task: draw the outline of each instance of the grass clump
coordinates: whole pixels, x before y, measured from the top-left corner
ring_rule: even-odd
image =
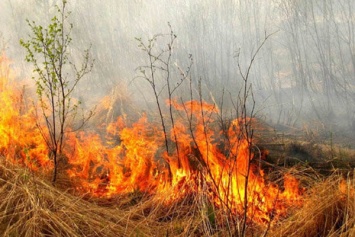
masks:
[[[288,218],[282,221],[270,231],[270,236],[288,236],[295,237],[301,236],[305,237],[324,236],[355,236],[355,192],[354,179],[348,178],[344,179],[342,175],[334,174],[322,181],[318,180],[304,197],[304,205]]]
[[[134,232],[149,233],[143,223],[135,222],[129,218],[129,212],[124,212],[114,207],[106,208],[97,205],[89,201],[85,201],[82,197],[76,197],[67,192],[54,187],[49,183],[34,176],[28,171],[22,168],[11,167],[0,162],[0,236],[65,236],[69,237],[80,236],[126,236],[135,235]]]

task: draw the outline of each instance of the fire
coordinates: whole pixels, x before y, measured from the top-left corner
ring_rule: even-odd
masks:
[[[25,92],[25,88],[15,82],[13,72],[10,68],[10,62],[4,54],[0,58],[0,112],[0,155],[4,156],[7,160],[15,163],[24,164],[28,167],[34,170],[38,170],[40,168],[50,168],[51,164],[50,160],[48,158],[48,152],[45,144],[42,139],[41,132],[36,125],[35,113],[34,108],[30,105],[26,105],[24,96]]]
[[[122,116],[116,122],[108,125],[106,138],[109,142],[105,142],[96,134],[83,134],[71,138],[73,142],[72,147],[76,147],[75,151],[68,159],[73,168],[67,171],[72,178],[80,178],[82,190],[89,191],[95,195],[110,197],[114,195],[132,192],[136,190],[152,194],[162,194],[167,202],[177,200],[189,194],[203,190],[209,190],[208,194],[217,207],[228,207],[233,213],[243,213],[246,209],[249,216],[253,217],[253,221],[261,223],[276,219],[286,214],[289,206],[300,203],[301,191],[297,180],[291,175],[284,176],[283,191],[277,185],[267,182],[250,149],[251,143],[245,135],[241,134],[241,120],[237,119],[231,122],[229,130],[224,135],[218,130],[215,118],[219,110],[214,106],[205,102],[191,101],[180,104],[172,101],[175,110],[185,113],[186,119],[176,121],[170,132],[170,149],[169,153],[164,150],[164,136],[158,124],[149,122],[145,115],[131,126],[126,125]],[[177,140],[173,134],[177,134]]]
[[[189,194],[205,192],[216,207],[225,208],[236,214],[246,213],[249,218],[258,223],[270,222],[286,215],[288,207],[300,203],[302,193],[297,180],[292,175],[285,175],[283,188],[268,181],[258,163],[258,159],[252,152],[253,141],[243,131],[243,119],[232,120],[228,129],[222,132],[218,125],[218,107],[203,101],[189,101],[182,103],[170,101],[177,115],[174,124],[168,129],[168,151],[166,151],[164,135],[160,125],[150,121],[145,114],[133,125],[127,124],[125,117],[120,117],[113,123],[107,125],[105,134],[93,132],[67,132],[65,154],[68,164],[66,172],[70,178],[74,180],[78,190],[100,197],[108,197],[137,191],[164,196],[167,203],[178,200]],[[1,60],[0,97],[1,106],[0,129],[0,154],[13,162],[21,163],[35,170],[52,168],[42,136],[43,131],[35,125],[41,122],[34,114],[34,108],[23,109],[23,93],[9,82],[11,75],[3,71],[9,64],[4,55]]]

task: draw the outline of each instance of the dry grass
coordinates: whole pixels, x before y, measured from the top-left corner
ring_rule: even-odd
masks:
[[[124,196],[118,196],[109,200],[88,198],[83,196],[76,196],[55,186],[34,175],[28,170],[0,162],[0,236],[7,236],[229,236],[234,232],[229,225],[239,223],[230,223],[223,211],[214,209],[204,194],[200,193],[187,196],[178,202],[166,205],[168,196],[149,196],[139,192],[134,193]],[[290,216],[272,226],[270,230],[264,235],[268,227],[254,225],[248,227],[246,236],[300,236],[307,237],[322,236],[355,236],[355,178],[350,177],[344,178],[338,174],[334,174],[324,180],[315,175],[310,176],[304,171],[293,171],[294,175],[308,183],[309,187],[304,199],[304,205],[297,210],[290,210]]]
[[[14,167],[9,168],[9,164],[0,163],[0,235],[3,236],[105,236],[150,236],[148,224],[140,220],[131,220],[129,211],[124,212],[113,207],[109,208],[105,208],[84,200],[80,197],[76,197],[54,187],[50,184],[33,176],[29,171]],[[140,233],[148,233],[147,235],[139,234]]]
[[[355,192],[354,179],[349,178],[345,179],[340,175],[334,174],[322,181],[318,180],[310,190],[308,194],[304,196],[304,205],[291,216],[278,224],[270,233],[270,236],[313,237],[318,236],[326,236],[330,237],[341,236],[355,236]]]
[[[7,163],[0,162],[0,236],[97,236],[205,236],[203,226],[206,220],[200,218],[201,214],[197,197],[191,195],[178,202],[166,205],[168,196],[151,196],[138,192],[106,199],[91,198],[87,195],[76,196],[70,191],[63,190],[64,182],[54,187],[48,182],[27,170]]]

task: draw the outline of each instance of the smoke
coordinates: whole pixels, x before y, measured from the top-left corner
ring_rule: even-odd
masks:
[[[147,54],[137,47],[139,42],[134,38],[150,39],[156,34],[169,34],[168,21],[177,37],[173,51],[172,70],[172,80],[178,80],[180,75],[176,65],[183,69],[189,66],[189,54],[194,58],[190,76],[193,86],[197,88],[197,81],[201,79],[203,92],[206,100],[213,98],[219,104],[223,98],[226,107],[231,99],[236,97],[242,83],[238,62],[242,72],[246,73],[252,56],[268,34],[275,33],[267,41],[256,57],[249,75],[253,88],[258,114],[269,122],[296,127],[316,125],[329,131],[341,127],[351,132],[354,128],[355,72],[355,20],[354,16],[355,2],[351,0],[298,1],[288,0],[265,1],[261,0],[231,0],[210,1],[202,0],[174,1],[108,0],[104,2],[89,0],[85,1],[71,0],[68,5],[71,15],[69,20],[74,24],[72,54],[80,61],[80,52],[91,46],[91,53],[95,61],[94,71],[80,85],[79,92],[88,104],[93,104],[104,95],[122,90],[122,94],[129,97],[129,101],[155,109],[151,92],[147,82],[137,77],[137,67],[147,64]],[[24,51],[19,45],[19,40],[26,37],[30,32],[25,19],[34,20],[38,24],[46,25],[55,11],[54,6],[62,1],[55,0],[47,1],[35,0],[2,0],[0,4],[0,23],[1,41],[8,57],[13,60],[19,79],[31,77],[31,66],[24,62]],[[157,47],[164,48],[169,40],[163,37]],[[185,96],[182,89],[179,96]]]

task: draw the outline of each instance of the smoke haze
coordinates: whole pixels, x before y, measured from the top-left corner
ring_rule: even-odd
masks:
[[[149,106],[154,106],[153,98],[147,82],[137,77],[137,67],[147,64],[147,56],[138,46],[139,42],[134,38],[141,38],[145,41],[157,34],[169,34],[168,21],[177,37],[173,51],[172,70],[172,78],[179,78],[179,68],[187,69],[191,55],[194,61],[190,76],[195,89],[200,78],[206,100],[214,99],[219,104],[223,97],[227,107],[229,98],[237,95],[243,82],[237,65],[239,61],[242,72],[246,72],[252,57],[267,35],[273,34],[266,42],[256,57],[250,74],[258,115],[268,122],[295,127],[326,127],[328,131],[344,127],[350,136],[355,130],[355,41],[355,2],[351,0],[309,0],[305,1],[285,0],[226,0],[212,1],[200,0],[172,1],[152,0],[148,1],[136,0],[109,0],[102,2],[90,0],[83,1],[71,0],[67,6],[71,12],[70,19],[74,26],[72,34],[73,42],[71,53],[79,60],[83,50],[91,46],[91,54],[95,61],[94,71],[80,84],[80,92],[88,103],[93,103],[101,97],[116,90],[132,101]],[[62,1],[18,0],[1,0],[0,5],[0,46],[5,48],[6,55],[12,60],[19,79],[31,77],[31,65],[24,62],[25,51],[19,44],[19,40],[27,37],[30,32],[26,19],[46,26],[55,12],[54,6]],[[164,48],[168,42],[165,36],[158,41],[157,47]],[[185,96],[182,88],[178,96]]]

